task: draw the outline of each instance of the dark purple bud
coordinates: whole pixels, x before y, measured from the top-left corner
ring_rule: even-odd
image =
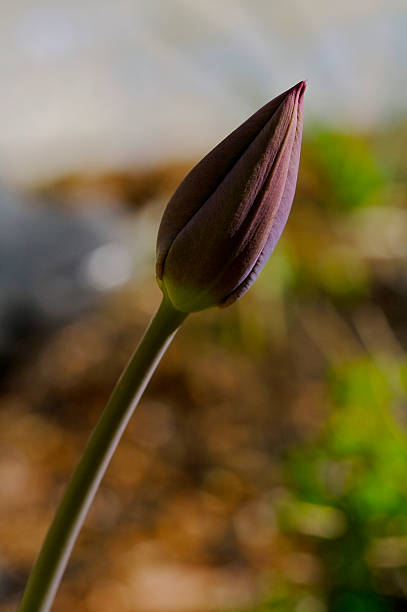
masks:
[[[302,102],[306,84],[302,81],[264,106],[221,142],[193,168],[180,185],[166,207],[158,233],[157,246],[157,279],[163,291],[176,309],[185,312],[199,311],[209,307],[229,305],[245,293],[254,281],[277,243],[287,220],[296,188],[302,133]]]

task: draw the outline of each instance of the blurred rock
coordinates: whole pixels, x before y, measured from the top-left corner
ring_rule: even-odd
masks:
[[[46,206],[40,202],[30,202],[1,188],[0,196],[0,356],[4,359],[7,355],[24,350],[24,341],[37,333],[52,329],[70,319],[96,303],[101,292],[92,281],[86,267],[95,255],[112,242],[117,221],[111,214],[67,211],[56,207]],[[106,251],[104,261],[99,262],[106,267],[118,255],[114,245],[110,252]]]

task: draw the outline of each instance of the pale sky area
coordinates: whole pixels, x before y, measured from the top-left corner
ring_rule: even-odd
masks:
[[[77,169],[92,169],[160,163],[173,158],[199,157],[265,102],[303,78],[308,79],[306,106],[308,122],[317,120],[338,124],[346,129],[371,127],[407,115],[407,0],[346,0],[327,2],[316,0],[147,0],[2,0],[0,7],[0,70],[2,89],[0,100],[0,179],[5,183],[21,183],[39,180]]]

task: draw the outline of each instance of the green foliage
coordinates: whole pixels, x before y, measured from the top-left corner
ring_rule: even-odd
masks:
[[[343,212],[353,210],[367,205],[376,204],[380,198],[384,182],[382,172],[366,139],[361,136],[336,132],[321,128],[315,130],[311,143],[312,149],[321,173],[321,178],[328,183],[327,193],[329,197],[328,203],[335,209]]]
[[[281,509],[281,523],[287,528],[287,513],[298,511],[297,521],[291,522],[292,532],[301,532],[324,563],[326,574],[326,586],[331,610],[392,610],[391,597],[384,597],[380,592],[381,574],[384,568],[396,577],[397,571],[407,564],[407,555],[399,554],[399,548],[404,545],[407,528],[407,439],[390,411],[400,398],[393,388],[388,376],[368,358],[363,358],[334,369],[329,373],[327,388],[332,408],[332,414],[317,440],[293,451],[286,461],[287,477],[293,499]],[[312,521],[304,519],[306,506],[308,513],[313,514],[316,525],[312,527]],[[393,369],[399,371],[400,365],[394,362]],[[338,529],[339,518],[343,524],[343,529]],[[395,578],[393,595],[397,594]]]
[[[296,547],[313,555],[323,563],[324,577],[318,584],[298,585],[282,574],[277,574],[269,597],[255,612],[297,612],[302,610],[344,612],[388,612],[400,609],[401,595],[399,587],[400,573],[407,565],[407,437],[392,412],[397,403],[406,400],[405,391],[395,390],[393,383],[394,375],[405,374],[405,364],[394,363],[385,373],[367,356],[331,369],[327,376],[327,396],[332,413],[316,439],[291,451],[284,460],[287,488],[286,495],[277,503],[280,527]]]

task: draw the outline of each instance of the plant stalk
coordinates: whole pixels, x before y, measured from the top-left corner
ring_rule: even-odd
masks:
[[[49,612],[77,537],[104,474],[127,424],[154,371],[180,325],[187,315],[174,309],[165,296],[161,304],[129,362],[118,381],[105,408],[92,433],[70,481],[31,573],[19,607],[17,612]]]

